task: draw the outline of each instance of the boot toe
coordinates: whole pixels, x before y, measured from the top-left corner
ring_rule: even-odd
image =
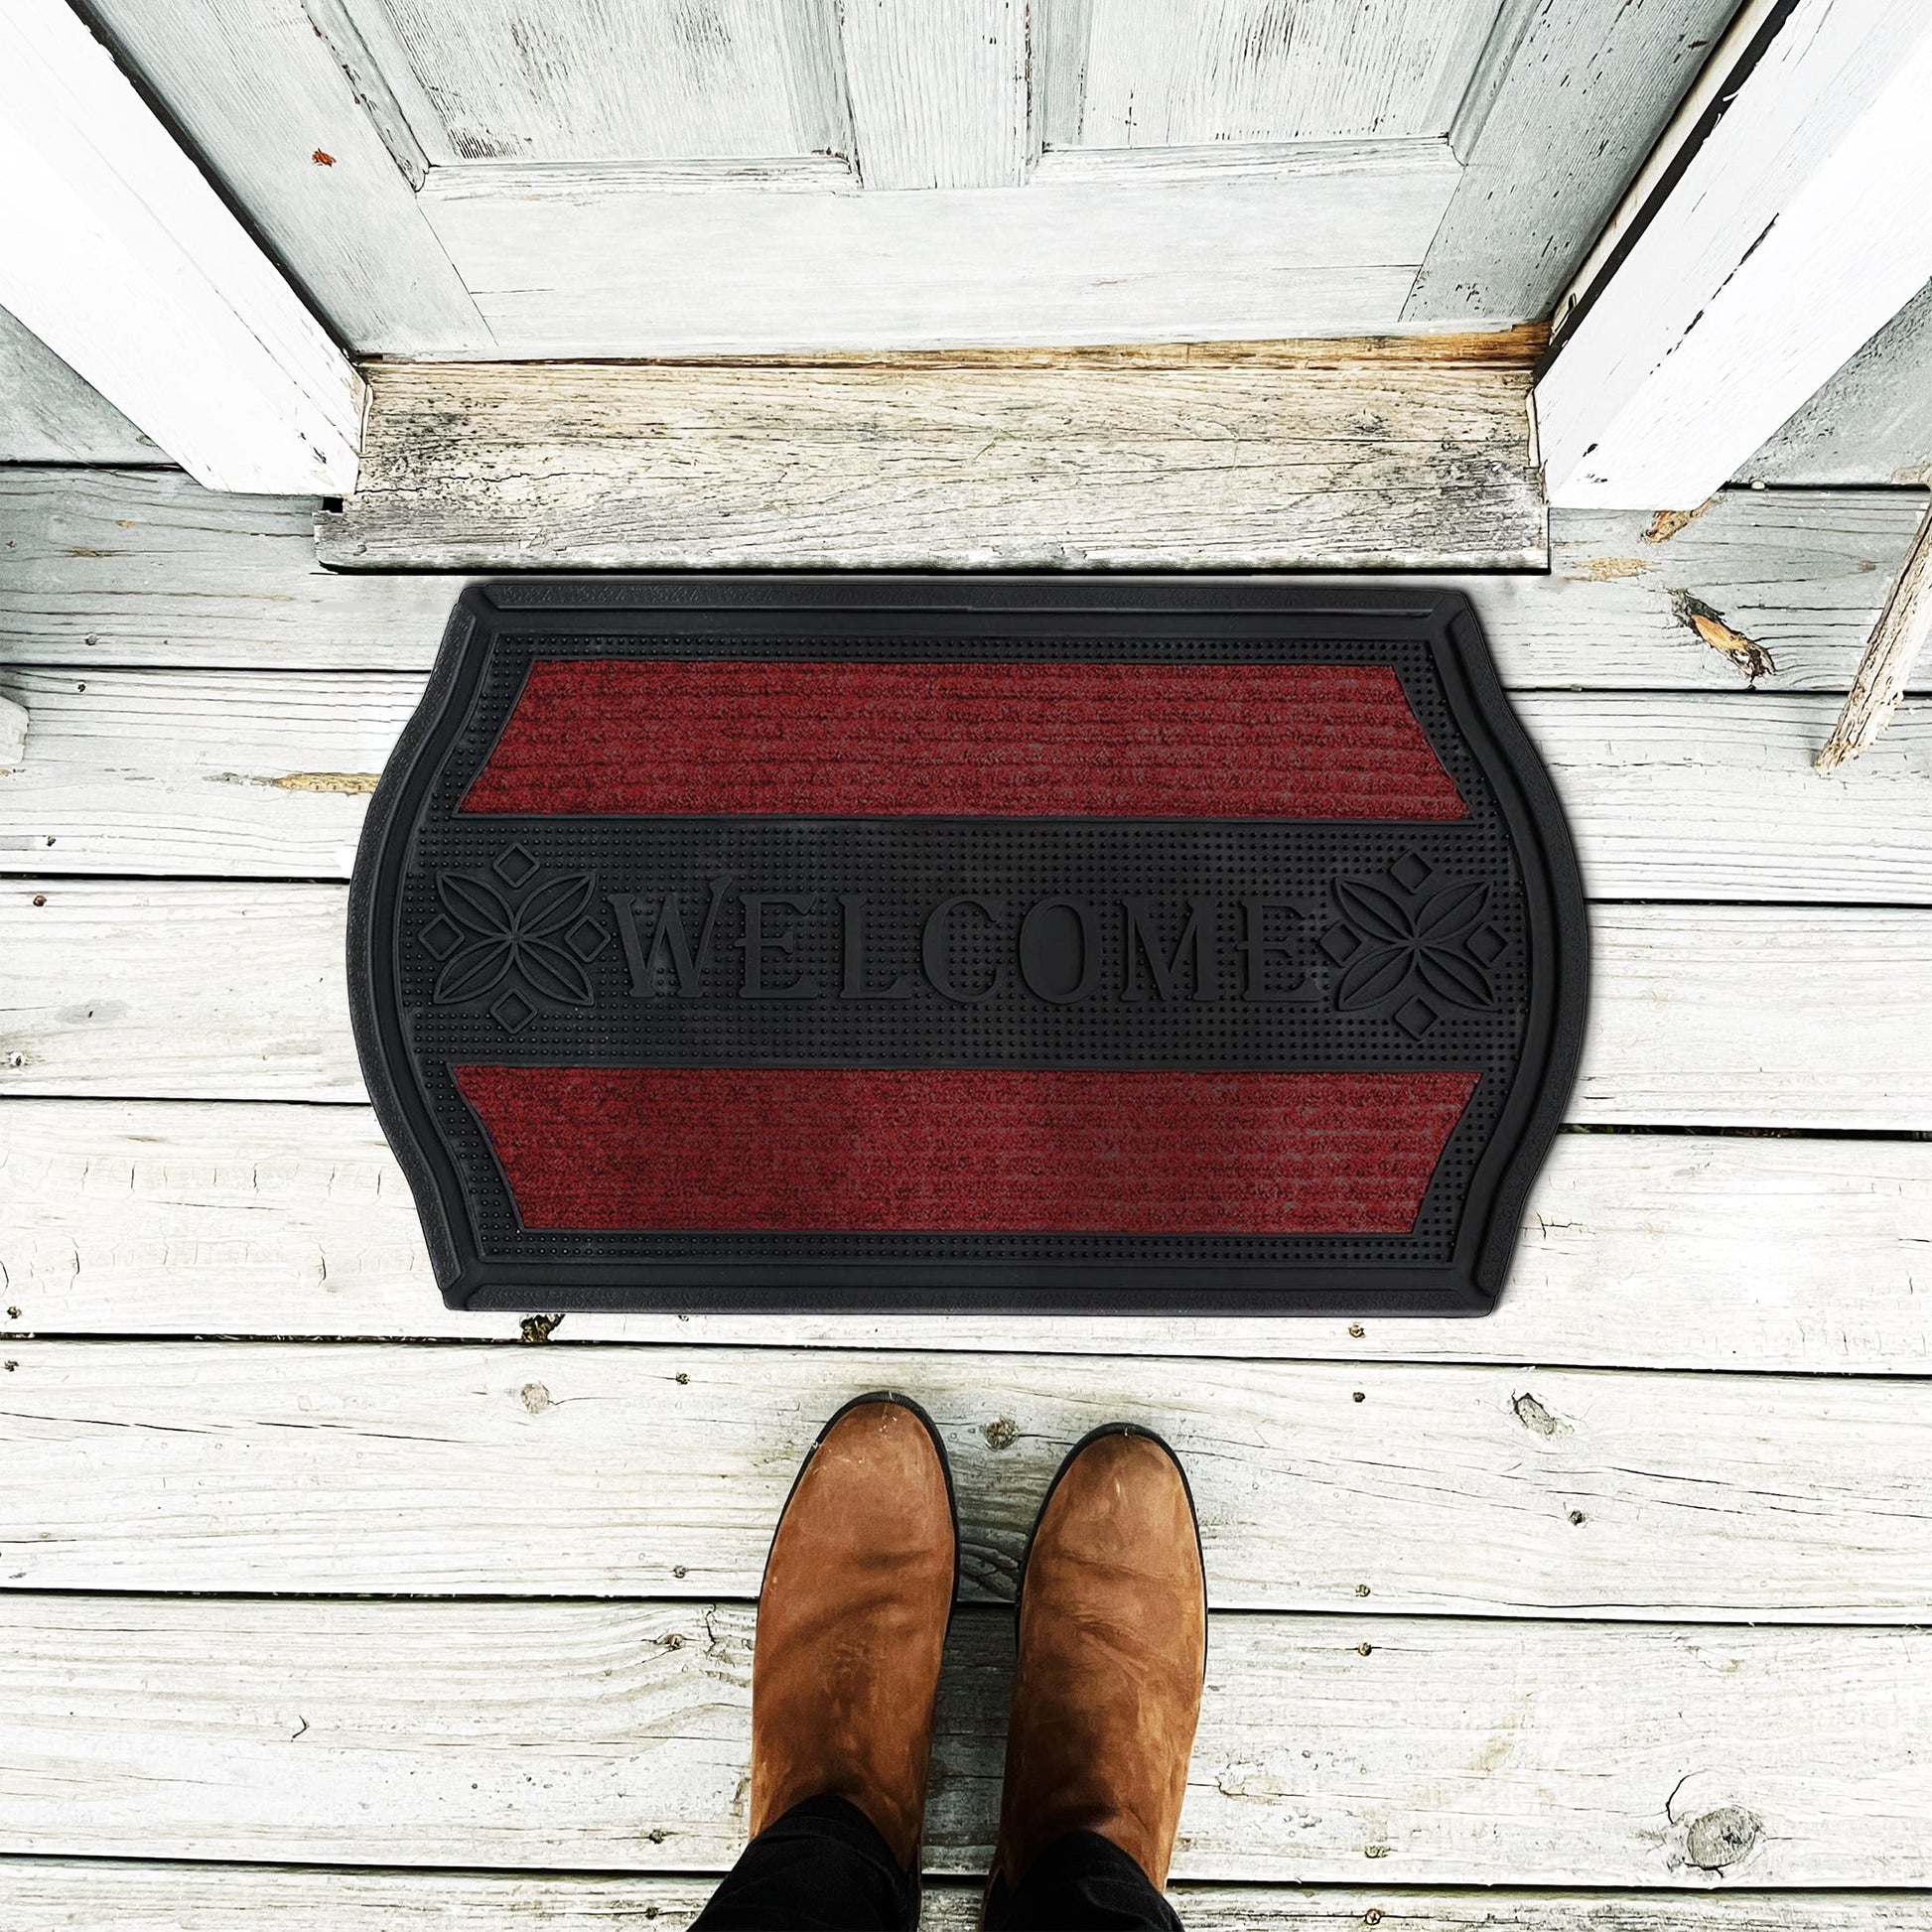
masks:
[[[869,1816],[903,1863],[917,1840],[940,1657],[956,1586],[957,1542],[947,1462],[927,1421],[909,1402],[883,1395],[860,1399],[835,1417],[809,1454],[781,1515],[764,1571],[754,1656],[752,1825],[755,1834],[805,1798],[831,1794],[848,1798]]]

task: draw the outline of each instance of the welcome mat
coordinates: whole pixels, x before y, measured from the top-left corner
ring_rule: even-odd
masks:
[[[348,981],[365,1081],[415,1194],[445,1299],[473,1309],[1483,1311],[1505,1279],[1527,1188],[1560,1122],[1579,1058],[1587,970],[1582,885],[1555,791],[1503,696],[1468,601],[1455,592],[1340,590],[1233,580],[669,577],[495,581],[462,594],[426,694],[374,795],[351,889]]]

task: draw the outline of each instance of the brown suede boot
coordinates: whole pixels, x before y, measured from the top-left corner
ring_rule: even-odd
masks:
[[[1018,1609],[1018,1651],[994,1876],[1016,1889],[1038,1854],[1063,1834],[1083,1829],[1105,1837],[1135,1860],[1158,1889],[1166,1886],[1199,1710],[1206,1651],[1206,1592],[1197,1525],[1185,1476],[1165,1442],[1131,1425],[1111,1425],[1087,1437],[1064,1460],[1041,1509],[1023,1570]]]
[[[957,1583],[957,1529],[949,1467],[935,1429],[923,1412],[900,1395],[880,1393],[859,1398],[834,1416],[805,1459],[774,1533],[760,1590],[754,1657],[751,1833],[756,1836],[804,1799],[827,1794],[845,1798],[870,1818],[902,1867],[913,1869],[918,1856],[940,1659]]]

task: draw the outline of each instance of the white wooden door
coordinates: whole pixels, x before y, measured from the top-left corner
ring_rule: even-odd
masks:
[[[1718,0],[96,0],[103,30],[351,347],[372,352],[526,356],[662,354],[1369,334],[1409,327],[1508,323],[1540,314],[1735,5]]]

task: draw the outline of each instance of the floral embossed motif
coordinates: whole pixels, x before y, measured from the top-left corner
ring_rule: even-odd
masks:
[[[1437,1025],[1444,1007],[1485,1011],[1496,1006],[1496,991],[1487,972],[1508,944],[1488,918],[1493,890],[1487,881],[1450,882],[1428,890],[1433,870],[1413,852],[1391,869],[1387,885],[1364,879],[1336,879],[1332,890],[1343,920],[1322,937],[1322,948],[1341,970],[1334,990],[1339,1012],[1392,1007],[1391,1018],[1414,1037]]]
[[[544,873],[521,847],[510,847],[489,868],[495,879],[477,873],[442,873],[435,880],[440,912],[419,937],[440,966],[432,997],[436,1005],[462,1004],[484,998],[511,982],[489,1010],[509,1032],[520,1032],[541,1010],[526,996],[568,1005],[592,1005],[597,995],[586,968],[608,945],[610,934],[590,913],[596,877],[588,873]]]

